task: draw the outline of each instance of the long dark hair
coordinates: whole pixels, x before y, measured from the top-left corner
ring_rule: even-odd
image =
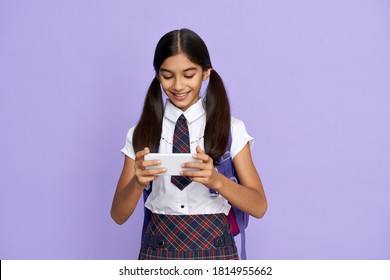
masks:
[[[205,152],[216,162],[225,152],[227,147],[229,137],[231,120],[229,100],[222,79],[214,69],[210,74],[208,86],[207,86],[204,105],[206,113],[206,123],[204,137]],[[159,41],[156,47],[153,64],[157,76],[163,62],[169,57],[181,53],[185,54],[192,62],[201,66],[204,72],[212,67],[210,56],[207,47],[202,39],[194,32],[188,29],[181,29],[172,31],[164,35]],[[162,124],[164,112],[164,107],[160,83],[155,76],[147,92],[142,113],[133,135],[133,147],[136,152],[143,149],[145,147],[149,147],[152,152],[158,152],[162,129]]]

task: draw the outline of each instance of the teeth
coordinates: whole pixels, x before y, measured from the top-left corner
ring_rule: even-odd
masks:
[[[176,96],[181,97],[186,95],[188,93],[185,93],[181,94],[173,94]]]

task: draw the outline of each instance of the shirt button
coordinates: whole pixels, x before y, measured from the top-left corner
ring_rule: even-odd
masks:
[[[181,204],[181,208],[184,208],[186,206],[182,205]]]

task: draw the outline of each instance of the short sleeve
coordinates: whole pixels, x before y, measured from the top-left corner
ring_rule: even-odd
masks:
[[[254,144],[254,138],[248,134],[245,125],[243,121],[236,119],[232,117],[231,123],[232,131],[232,139],[231,154],[233,159],[245,146],[248,142],[250,144],[250,148],[252,148]]]
[[[133,127],[129,129],[127,135],[125,145],[121,150],[122,153],[127,156],[133,159],[135,159],[135,154],[132,141],[134,129],[136,127]]]

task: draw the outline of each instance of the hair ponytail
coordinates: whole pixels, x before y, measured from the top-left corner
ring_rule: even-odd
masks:
[[[145,98],[143,110],[142,114],[136,127],[133,134],[133,143],[134,151],[137,152],[145,148],[145,147],[149,147],[151,152],[158,152],[159,144],[161,136],[162,128],[162,123],[164,111],[164,107],[160,85],[160,84],[156,76],[150,85]]]
[[[227,148],[230,130],[231,120],[231,115],[229,102],[226,90],[222,80],[218,73],[214,70],[211,70],[208,86],[206,90],[205,102],[206,118],[206,123],[204,135],[205,152],[213,159],[214,163],[217,163],[218,159],[225,153]]]

